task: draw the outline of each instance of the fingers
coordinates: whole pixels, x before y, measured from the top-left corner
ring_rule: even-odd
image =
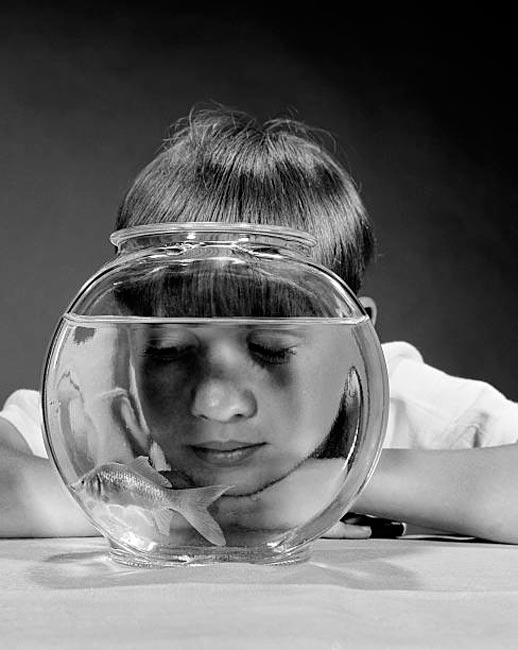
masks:
[[[348,513],[336,524],[323,535],[322,537],[338,539],[355,539],[378,538],[395,538],[404,535],[407,527],[404,523],[366,515],[358,515],[354,513]]]
[[[361,526],[352,524],[348,524],[341,521],[336,524],[322,536],[326,538],[341,539],[365,539],[371,537],[371,528],[368,526]]]

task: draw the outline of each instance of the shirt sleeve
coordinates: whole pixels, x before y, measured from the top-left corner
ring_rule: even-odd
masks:
[[[518,441],[518,404],[510,400],[488,383],[451,376],[426,364],[418,351],[408,343],[396,342],[383,345],[389,376],[390,402],[387,431],[384,446],[393,448],[458,449],[512,444]]]
[[[43,424],[40,393],[34,390],[21,389],[12,393],[5,402],[3,408],[0,412],[0,416],[10,422],[24,438],[34,455],[39,457],[46,458],[48,457],[45,447],[43,437]]]

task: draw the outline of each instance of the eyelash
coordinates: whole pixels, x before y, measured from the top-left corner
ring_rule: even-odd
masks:
[[[251,352],[261,365],[280,365],[289,361],[289,357],[295,355],[296,353],[294,349],[290,347],[281,348],[271,347],[264,345],[260,345],[256,343],[249,343],[249,348]]]
[[[191,348],[190,346],[180,347],[171,346],[169,347],[157,347],[149,346],[145,351],[145,357],[150,358],[156,361],[166,363],[180,360],[185,357]]]

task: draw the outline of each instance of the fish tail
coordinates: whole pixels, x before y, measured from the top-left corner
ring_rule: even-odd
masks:
[[[232,487],[219,485],[192,489],[188,488],[176,492],[181,497],[175,499],[175,505],[171,507],[177,511],[204,537],[213,544],[219,546],[226,546],[226,541],[222,529],[212,515],[207,510],[208,506],[218,499],[222,494]]]

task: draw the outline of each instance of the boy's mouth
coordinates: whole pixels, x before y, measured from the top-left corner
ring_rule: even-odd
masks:
[[[231,440],[223,442],[213,441],[195,445],[189,445],[190,450],[201,460],[208,464],[222,466],[230,466],[238,464],[249,459],[267,444],[265,443],[253,443]]]

